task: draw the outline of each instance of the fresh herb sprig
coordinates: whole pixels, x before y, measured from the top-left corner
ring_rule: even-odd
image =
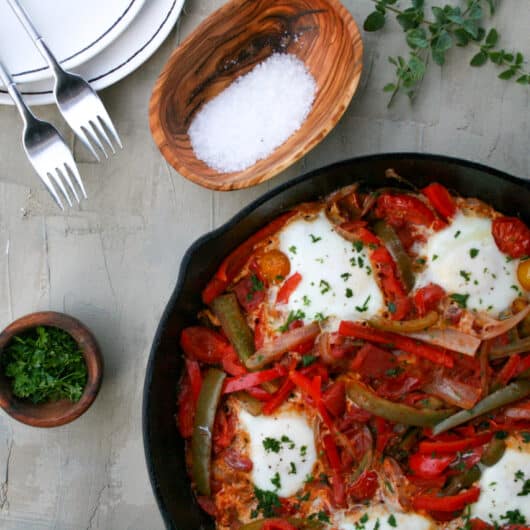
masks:
[[[74,339],[63,330],[53,327],[38,326],[34,329],[14,337],[5,349],[2,355],[2,365],[5,375],[10,378],[13,392],[16,397],[30,399],[34,404],[65,399],[75,402],[81,398],[87,379],[87,369],[82,353]]]
[[[487,31],[482,25],[486,16],[494,14],[496,0],[466,0],[463,6],[457,5],[432,6],[433,20],[426,18],[424,0],[411,0],[411,6],[403,9],[396,6],[398,0],[371,0],[375,5],[375,10],[369,14],[364,23],[364,30],[373,32],[383,28],[387,20],[388,13],[393,13],[406,35],[406,42],[409,48],[409,55],[408,59],[400,55],[387,59],[394,67],[395,80],[385,85],[383,90],[390,93],[389,106],[399,93],[405,93],[412,99],[418,90],[426,73],[430,58],[441,67],[445,62],[447,52],[454,47],[478,46],[480,50],[470,59],[470,65],[476,67],[482,66],[488,62],[503,68],[498,77],[504,80],[515,79],[519,84],[530,85],[530,72],[526,68],[524,53],[507,51],[498,46],[500,38],[498,31],[493,27]]]

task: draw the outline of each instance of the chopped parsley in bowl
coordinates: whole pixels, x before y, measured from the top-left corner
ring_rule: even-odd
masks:
[[[75,340],[65,331],[56,327],[44,326],[38,326],[19,335],[15,335],[5,349],[2,359],[2,369],[11,383],[13,394],[19,398],[27,399],[36,404],[64,399],[77,403],[80,399],[87,381],[87,369],[81,349]]]

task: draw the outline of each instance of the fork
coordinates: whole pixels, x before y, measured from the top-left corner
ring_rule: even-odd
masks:
[[[63,179],[79,204],[79,197],[69,173],[71,172],[84,197],[87,198],[86,192],[72,155],[64,140],[54,126],[35,117],[23,100],[21,95],[6,69],[0,61],[0,78],[14,102],[24,122],[23,143],[27,157],[47,189],[59,207],[64,210],[63,204],[55,188],[54,184],[58,187],[68,204],[72,207],[72,202],[64,184]]]
[[[27,13],[18,0],[6,0],[22,24],[41,54],[47,61],[55,79],[54,90],[54,96],[62,116],[84,145],[99,162],[100,158],[93,145],[99,148],[106,158],[108,158],[105,148],[99,137],[103,138],[114,155],[116,150],[107,133],[106,128],[118,146],[122,149],[122,144],[118,134],[104,106],[99,97],[89,84],[81,77],[66,71],[62,68],[31,21]]]

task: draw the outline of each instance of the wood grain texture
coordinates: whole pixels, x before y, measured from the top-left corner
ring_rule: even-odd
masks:
[[[103,373],[103,362],[100,350],[96,340],[90,331],[78,320],[65,314],[51,311],[44,311],[27,315],[16,320],[3,330],[0,334],[0,359],[3,350],[15,336],[30,330],[38,326],[48,326],[60,328],[68,333],[77,343],[83,355],[87,369],[87,381],[82,395],[79,401],[73,402],[65,399],[41,404],[34,404],[29,401],[18,398],[12,393],[11,382],[0,369],[0,407],[11,416],[21,422],[36,427],[55,427],[72,422],[84,413],[93,403],[100,389]]]
[[[149,111],[151,131],[155,141],[166,160],[185,177],[205,187],[225,191],[252,186],[271,178],[298,160],[314,147],[331,131],[345,111],[358,85],[362,69],[363,45],[357,25],[345,7],[338,0],[232,0],[208,18],[174,51],[159,77],[152,94]],[[193,151],[187,131],[195,113],[236,79],[275,52],[292,53],[302,60],[316,80],[317,92],[311,111],[300,129],[270,155],[243,171],[227,173],[219,173],[197,158]]]

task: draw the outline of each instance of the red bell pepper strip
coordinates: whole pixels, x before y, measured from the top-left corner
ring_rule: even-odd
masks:
[[[228,255],[223,261],[214,276],[206,286],[202,293],[202,299],[205,304],[209,304],[218,296],[223,293],[230,283],[238,274],[252,254],[255,246],[262,241],[280,230],[297,212],[295,211],[289,211],[278,217],[255,233]]]
[[[298,286],[302,280],[302,276],[297,272],[287,278],[279,290],[276,299],[276,303],[280,304],[284,304],[288,302],[291,295]]]
[[[454,454],[458,452],[462,452],[473,448],[481,446],[489,442],[493,436],[493,432],[484,432],[473,437],[450,441],[421,441],[418,449],[420,453],[432,455],[433,454]]]
[[[289,377],[302,391],[302,392],[310,396],[314,401],[316,405],[321,398],[320,390],[315,388],[313,381],[306,376],[299,372],[293,371],[289,372]]]
[[[376,492],[379,486],[378,474],[372,470],[365,470],[355,482],[350,486],[349,491],[350,495],[357,501],[362,501],[372,499]]]
[[[346,409],[345,386],[344,381],[336,381],[328,388],[323,392],[322,399],[328,411],[335,417],[339,417],[343,415]]]
[[[297,530],[297,527],[292,524],[286,520],[277,518],[278,519],[269,519],[264,521],[262,526],[262,530]]]
[[[229,342],[219,333],[213,330],[203,326],[193,326],[182,329],[180,339],[180,344],[182,349],[188,358],[210,364],[218,364],[226,354],[228,354],[232,348]]]
[[[441,497],[441,496],[425,494],[426,495],[418,495],[412,498],[412,505],[414,509],[421,510],[447,512],[455,512],[463,509],[469,504],[477,501],[480,495],[480,489],[477,487],[473,487],[456,495]]]
[[[416,197],[408,194],[397,194],[383,193],[378,197],[375,210],[376,216],[385,220],[394,227],[398,227],[407,223],[429,227],[438,229],[445,225],[423,201]]]
[[[264,404],[262,411],[264,415],[270,415],[274,413],[276,409],[280,407],[289,396],[294,389],[295,385],[290,379],[286,379],[282,385],[275,394],[274,393],[268,402]]]
[[[413,339],[395,333],[376,330],[367,326],[352,322],[346,321],[341,321],[339,328],[339,334],[393,347],[429,360],[434,363],[442,365],[451,368],[454,364],[454,360],[444,349]]]
[[[261,401],[267,402],[272,399],[272,394],[271,394],[265,390],[259,387],[251,387],[246,389],[247,394],[248,393],[255,398]]]
[[[419,453],[414,453],[409,459],[409,466],[414,475],[423,479],[429,479],[440,476],[444,472],[454,459],[454,455],[436,458],[432,456]]]
[[[197,361],[192,360],[185,358],[186,369],[188,374],[191,386],[191,391],[194,403],[196,404],[199,397],[200,392],[202,384],[202,377],[199,364]]]
[[[504,386],[519,372],[519,367],[521,360],[520,355],[514,353],[508,360],[498,374],[497,373],[496,381]]]
[[[413,300],[414,305],[420,317],[425,315],[430,311],[436,309],[439,303],[445,296],[445,292],[443,288],[438,285],[430,282],[429,284],[419,289],[414,293]]]
[[[326,455],[330,465],[332,469],[340,471],[341,467],[341,462],[336,443],[332,435],[328,434],[323,437],[323,443]]]
[[[426,187],[422,189],[422,193],[429,199],[429,201],[436,211],[446,220],[453,217],[456,211],[455,203],[453,198],[445,187],[437,182],[433,182]]]
[[[223,393],[226,394],[248,389],[269,381],[276,379],[284,375],[286,375],[287,371],[283,366],[280,365],[274,368],[257,372],[249,373],[239,376],[230,378],[225,380],[225,384],[223,389]]]

